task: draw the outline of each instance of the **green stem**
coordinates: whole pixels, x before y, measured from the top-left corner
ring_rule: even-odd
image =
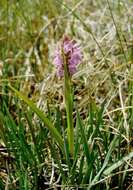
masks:
[[[67,134],[69,146],[70,152],[72,156],[74,153],[74,135],[73,120],[73,115],[72,117],[73,111],[73,99],[71,85],[71,77],[68,70],[68,66],[66,60],[64,63],[64,92],[65,104],[66,108],[67,120]]]

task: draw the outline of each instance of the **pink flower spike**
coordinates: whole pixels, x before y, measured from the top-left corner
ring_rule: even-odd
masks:
[[[55,52],[54,60],[54,64],[55,64],[57,70],[57,74],[59,77],[63,77],[64,75],[64,67],[62,51],[63,50],[66,61],[66,62],[68,65],[69,74],[72,75],[75,73],[76,73],[76,69],[77,65],[81,63],[82,59],[82,54],[80,48],[76,42],[75,40],[71,40],[69,37],[65,36],[64,36],[60,44],[57,48]]]

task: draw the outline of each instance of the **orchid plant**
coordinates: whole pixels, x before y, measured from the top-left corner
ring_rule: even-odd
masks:
[[[76,73],[77,67],[77,65],[81,63],[82,59],[82,54],[80,48],[75,40],[70,39],[68,36],[64,36],[60,43],[55,52],[54,63],[56,67],[57,71],[57,76],[58,76],[64,79],[64,90],[63,95],[64,93],[64,99],[67,117],[67,135],[69,147],[69,149],[72,156],[74,152],[74,135],[73,116],[73,96],[71,84],[71,78],[74,73]]]

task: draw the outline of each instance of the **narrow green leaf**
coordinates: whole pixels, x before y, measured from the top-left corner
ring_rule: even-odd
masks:
[[[16,89],[11,86],[9,86],[11,90],[15,92],[16,95],[20,98],[34,111],[44,123],[51,133],[52,135],[58,143],[58,144],[62,151],[63,151],[63,140],[61,136],[57,130],[53,125],[52,123],[44,114],[39,108],[37,108],[35,104],[20,92],[16,90]]]
[[[41,159],[38,149],[38,147],[36,141],[35,131],[34,130],[34,126],[32,122],[32,117],[30,113],[28,112],[26,112],[25,115],[26,120],[27,120],[30,131],[32,138],[34,146],[34,151],[37,156],[39,163]]]
[[[130,153],[126,156],[117,162],[115,163],[104,171],[103,173],[104,175],[108,175],[114,170],[119,167],[125,162],[133,157],[133,152]]]
[[[88,164],[90,163],[90,156],[88,144],[86,136],[83,125],[81,121],[81,120],[78,110],[77,113],[77,126],[80,128],[81,136],[83,143],[84,149]]]
[[[94,178],[88,188],[88,190],[90,190],[92,186],[93,186],[100,176],[107,165],[111,156],[113,150],[116,144],[117,138],[117,137],[116,135],[110,145],[108,152],[106,156],[102,167],[95,177]]]
[[[68,167],[69,173],[70,171],[71,165],[70,158],[70,154],[68,141],[67,141],[65,133],[64,128],[62,128],[64,141],[64,153],[66,154],[64,154],[66,158],[66,162]]]
[[[56,149],[55,144],[49,141],[48,142],[50,148],[51,154],[54,160],[57,164],[59,168],[59,171],[61,175],[63,181],[64,183],[66,181],[66,177],[64,172],[63,169],[62,165],[61,164],[61,159],[59,154],[60,153],[56,151]]]

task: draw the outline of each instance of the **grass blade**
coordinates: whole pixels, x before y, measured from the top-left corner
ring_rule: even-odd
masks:
[[[126,156],[122,158],[122,159],[115,163],[104,171],[103,174],[105,175],[109,175],[111,172],[119,167],[125,162],[133,157],[133,152],[130,153]]]
[[[84,129],[83,124],[82,124],[80,116],[78,110],[77,113],[77,126],[80,128],[81,136],[83,143],[84,149],[88,164],[90,163],[90,156],[88,144]]]
[[[112,152],[115,146],[117,140],[117,136],[115,136],[111,144],[110,145],[108,152],[106,156],[102,167],[98,173],[92,181],[88,188],[88,190],[90,190],[90,189],[95,183],[98,179],[107,165],[110,157],[111,157]]]
[[[51,133],[52,135],[58,143],[58,144],[62,151],[63,151],[63,140],[61,136],[57,130],[53,125],[51,121],[45,116],[43,112],[34,105],[35,104],[20,92],[16,90],[16,89],[11,86],[9,86],[12,91],[15,92],[16,95],[20,98],[34,111],[44,123],[47,127]]]

